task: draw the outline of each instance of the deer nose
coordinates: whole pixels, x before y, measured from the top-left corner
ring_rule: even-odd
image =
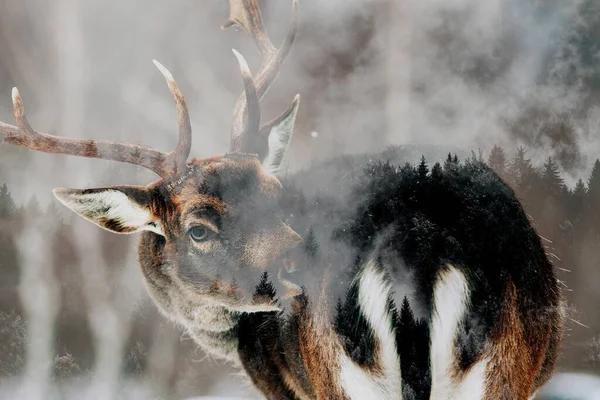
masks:
[[[288,240],[291,244],[290,248],[295,246],[302,242],[303,242],[303,238],[297,233],[292,229],[286,226],[287,230],[286,235],[288,236]]]
[[[303,241],[302,237],[291,229],[287,228],[291,234],[288,236],[289,244],[284,252],[276,258],[269,268],[270,272],[276,276],[274,282],[280,299],[290,299],[301,294],[302,275],[300,272],[302,268],[298,253],[302,250],[297,245]]]
[[[272,247],[272,249],[276,255],[276,259],[285,259],[286,255],[299,244],[303,241],[303,238],[291,228],[285,225],[281,224],[281,228],[276,234],[277,240],[273,242],[278,243]]]
[[[296,296],[300,295],[302,293],[302,289],[295,281],[292,275],[295,270],[288,270],[288,266],[286,266],[286,262],[284,261],[284,266],[279,269],[277,276],[280,286],[280,299],[289,299]]]
[[[287,257],[283,257],[282,263],[284,268],[286,272],[290,274],[294,273],[297,269],[295,262],[289,259],[289,257],[285,256]]]

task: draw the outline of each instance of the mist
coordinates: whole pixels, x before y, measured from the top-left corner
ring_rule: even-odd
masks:
[[[590,101],[595,89],[586,86],[599,63],[597,43],[589,55],[578,54],[574,46],[577,24],[598,22],[586,16],[595,5],[576,0],[550,6],[546,2],[493,0],[485,3],[464,0],[405,3],[376,0],[330,2],[302,1],[299,39],[280,76],[262,103],[266,120],[279,114],[297,92],[303,95],[298,125],[287,161],[292,171],[312,162],[341,154],[380,150],[391,144],[457,145],[468,151],[500,144],[511,150],[523,145],[534,147],[535,158],[553,155],[573,178],[588,172],[600,148],[596,127],[600,125],[598,105]],[[219,29],[227,18],[227,3],[206,1],[201,6],[184,1],[80,2],[63,0],[56,3],[4,1],[2,21],[5,51],[0,108],[2,120],[12,122],[10,88],[19,86],[31,122],[37,129],[70,137],[128,141],[167,150],[176,142],[174,107],[161,77],[150,61],[156,58],[171,70],[179,83],[189,105],[194,132],[192,155],[200,158],[227,152],[232,107],[241,89],[241,80],[231,48],[241,50],[255,70],[261,60],[251,41],[240,31]],[[90,177],[109,167],[106,162],[54,157],[13,149],[18,166],[4,156],[5,163],[18,170],[12,174],[21,184],[24,198],[36,193],[43,202],[50,198],[47,189],[64,183],[49,180],[52,168],[65,169],[64,186],[84,186],[93,184]],[[275,44],[283,40],[291,12],[291,4],[265,1],[263,15]],[[556,135],[543,119],[567,120],[567,132]],[[521,119],[536,111],[542,115],[523,130]],[[141,182],[154,179],[147,174]]]
[[[427,153],[431,165],[450,151],[468,155],[471,150],[488,153],[496,143],[511,152],[524,145],[534,165],[551,157],[559,164],[568,186],[588,176],[600,149],[600,5],[588,0],[426,0],[417,2],[389,0],[300,0],[300,22],[298,39],[277,80],[262,101],[264,121],[279,115],[299,92],[301,101],[294,137],[283,166],[290,174],[314,164],[344,154],[379,152],[394,144],[417,146],[409,162],[418,162],[421,153]],[[0,120],[13,125],[11,88],[18,86],[31,124],[36,130],[61,136],[139,143],[167,152],[178,142],[175,106],[162,76],[150,61],[157,59],[172,72],[187,100],[193,127],[192,157],[203,158],[228,152],[232,110],[243,85],[232,47],[242,52],[255,72],[261,59],[251,40],[239,29],[220,30],[229,15],[227,1],[153,0],[1,0],[0,7]],[[135,238],[114,238],[61,209],[54,215],[73,225],[76,256],[83,261],[76,280],[83,289],[78,299],[94,351],[104,357],[89,355],[86,385],[116,398],[122,384],[120,372],[131,354],[130,342],[146,342],[146,382],[155,381],[158,392],[172,389],[171,396],[220,393],[241,394],[249,385],[234,388],[198,376],[222,376],[224,382],[240,382],[231,368],[211,361],[156,312],[145,293],[135,254]],[[51,191],[55,187],[97,187],[122,184],[146,185],[157,178],[152,173],[127,164],[38,153],[1,144],[0,173],[18,204],[28,204],[34,197],[42,209],[56,203]],[[68,300],[60,295],[62,280],[42,272],[45,260],[33,248],[51,252],[51,244],[33,228],[19,232],[18,246],[22,277],[18,286],[23,300],[33,291],[40,294],[22,307],[31,335],[53,324]],[[56,355],[51,332],[27,343],[38,358],[27,360],[22,374],[42,386],[27,396],[38,398],[52,379],[49,366]],[[263,0],[263,18],[275,45],[281,44],[291,16],[291,1]],[[142,336],[140,324],[152,332]],[[172,364],[178,375],[165,371]],[[105,257],[114,250],[119,257]],[[193,367],[197,372],[180,372]]]

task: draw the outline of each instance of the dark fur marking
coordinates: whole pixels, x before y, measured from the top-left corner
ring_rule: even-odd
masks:
[[[343,304],[339,299],[337,305],[334,326],[336,331],[339,336],[350,359],[362,367],[367,368],[373,368],[377,366],[377,345],[374,333],[372,328],[360,309],[359,304],[359,286],[357,282],[350,287]]]
[[[254,313],[242,315],[238,324],[238,330],[247,333],[239,335],[239,354],[244,368],[248,373],[254,384],[270,399],[297,399],[293,392],[285,386],[283,377],[280,371],[277,360],[273,358],[281,354],[282,350],[279,345],[280,329],[280,323],[278,313]]]
[[[415,318],[408,299],[404,297],[399,313],[394,309],[393,311],[395,316],[396,326],[396,340],[401,366],[403,397],[406,400],[412,400],[429,399],[431,388],[431,372],[429,360],[429,328],[425,320]]]
[[[270,399],[297,399],[293,391],[286,387],[281,368],[287,368],[286,352],[282,344],[283,335],[282,328],[284,324],[280,314],[273,312],[261,313],[243,314],[238,324],[238,331],[245,333],[239,335],[239,354],[243,365],[256,386]],[[255,297],[264,297],[275,298],[276,292],[268,277],[267,273],[264,273],[260,282],[256,288]],[[305,385],[309,389],[312,393],[312,387]],[[294,365],[298,369],[298,360]]]

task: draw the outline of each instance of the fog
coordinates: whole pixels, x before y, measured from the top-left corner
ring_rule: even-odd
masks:
[[[381,151],[392,145],[415,145],[440,148],[435,163],[448,149],[467,155],[471,150],[487,152],[496,144],[511,152],[524,145],[534,165],[551,156],[559,163],[568,186],[572,187],[578,178],[586,179],[600,151],[600,6],[587,0],[427,0],[414,2],[390,0],[300,0],[300,24],[297,42],[280,75],[262,102],[265,120],[278,116],[299,92],[302,99],[294,137],[284,163],[287,174],[339,155]],[[168,152],[177,142],[177,125],[174,105],[163,78],[150,61],[157,59],[173,73],[187,101],[193,125],[192,157],[203,158],[228,151],[232,108],[243,86],[232,48],[242,51],[255,71],[261,59],[251,40],[238,29],[220,30],[228,15],[227,1],[154,0],[0,0],[0,120],[13,125],[11,88],[18,86],[31,124],[38,130],[63,136],[133,142]],[[144,290],[135,255],[135,238],[106,239],[107,234],[60,209],[56,214],[72,225],[79,260],[77,284],[81,289],[78,306],[88,327],[96,356],[87,361],[88,393],[103,385],[108,397],[117,395],[122,377],[120,372],[137,340],[139,322],[152,327],[141,342],[146,343],[144,372],[130,375],[143,382],[152,381],[175,397],[223,392],[222,386],[197,376],[222,376],[227,382],[236,381],[234,370],[206,358],[201,350],[181,356],[195,346],[155,311]],[[20,290],[22,316],[28,321],[27,348],[30,353],[19,372],[39,386],[27,396],[40,399],[51,379],[51,361],[56,354],[52,326],[67,301],[59,295],[65,283],[44,268],[53,246],[36,227],[19,232],[17,243],[21,281],[0,290]],[[152,173],[133,166],[97,160],[37,153],[1,144],[0,175],[18,205],[29,203],[34,196],[44,209],[55,202],[51,190],[56,187],[96,187],[120,184],[146,184],[156,179]],[[291,16],[291,1],[261,0],[264,20],[276,46],[284,39]],[[158,360],[178,368],[178,375],[167,372]],[[227,394],[240,395],[239,387]],[[194,367],[197,373],[180,372]],[[119,257],[105,256],[114,251]]]

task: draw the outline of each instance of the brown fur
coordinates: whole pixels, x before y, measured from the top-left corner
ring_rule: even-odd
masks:
[[[339,371],[338,358],[343,350],[326,316],[327,314],[322,308],[312,311],[308,300],[304,299],[294,303],[294,311],[300,313],[299,340],[300,348],[308,370],[308,374],[318,399],[344,399],[345,395],[335,372]]]
[[[537,328],[536,343],[529,343],[526,336],[524,325],[529,322],[523,321],[523,317],[518,311],[517,299],[518,295],[515,285],[511,282],[507,287],[501,320],[497,324],[490,350],[488,354],[487,395],[486,400],[508,399],[528,399],[535,381],[537,373],[541,368],[550,343],[551,333],[549,329]]]
[[[551,316],[550,337],[543,363],[534,383],[532,394],[538,391],[552,376],[559,353],[563,336],[564,314],[565,308],[562,299],[556,310],[552,310]]]
[[[288,369],[286,365],[279,365],[281,374],[287,387],[292,390],[299,400],[310,400],[314,398],[308,394],[303,388],[297,377]]]

